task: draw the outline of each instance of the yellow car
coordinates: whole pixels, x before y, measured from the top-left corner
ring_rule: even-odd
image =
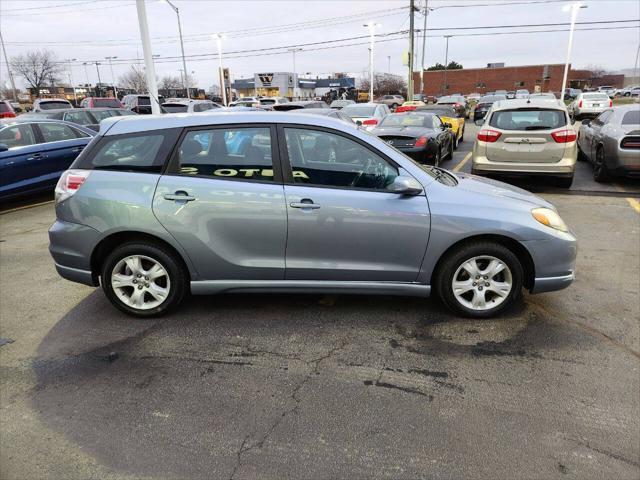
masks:
[[[446,105],[426,105],[422,107],[417,107],[415,111],[426,111],[434,113],[438,115],[444,123],[451,123],[451,130],[455,137],[454,148],[457,148],[458,144],[464,141],[465,120],[464,116],[460,117],[453,107]]]

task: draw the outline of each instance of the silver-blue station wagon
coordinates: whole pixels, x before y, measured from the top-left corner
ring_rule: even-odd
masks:
[[[577,241],[552,205],[538,196],[503,183],[417,163],[386,143],[353,125],[326,117],[282,112],[225,112],[135,117],[117,117],[103,121],[99,133],[63,175],[56,188],[56,221],[50,229],[50,250],[61,277],[101,288],[115,307],[138,317],[157,316],[178,305],[187,293],[208,294],[227,292],[295,292],[429,296],[433,290],[452,311],[468,317],[490,317],[509,307],[525,288],[533,294],[566,288],[573,281]]]

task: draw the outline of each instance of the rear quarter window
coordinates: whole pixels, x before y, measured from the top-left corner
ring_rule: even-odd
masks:
[[[84,150],[86,153],[78,157],[71,168],[91,170],[95,169],[157,173],[161,172],[169,153],[178,137],[179,130],[171,129],[169,130],[160,130],[122,135],[114,135],[102,137],[92,144],[92,148]]]
[[[633,110],[625,113],[622,119],[622,124],[625,125],[640,125],[640,109],[636,110]]]

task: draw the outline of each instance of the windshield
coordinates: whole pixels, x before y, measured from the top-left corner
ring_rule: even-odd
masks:
[[[93,102],[93,106],[96,107],[119,108],[121,107],[120,101],[114,98],[103,98],[101,99],[94,99]]]
[[[274,99],[261,99],[260,102],[263,105],[272,105],[276,103],[276,100]]]
[[[415,114],[410,113],[406,114],[397,114],[387,115],[380,124],[381,127],[409,127],[413,126],[430,128],[433,124],[432,115],[426,114]]]
[[[463,101],[464,100],[460,97],[456,96],[444,96],[440,98],[439,98],[437,102],[437,103],[441,104],[452,103],[462,103]]]
[[[352,118],[357,117],[370,117],[374,115],[376,107],[364,106],[347,106],[342,109],[341,111]]]
[[[494,112],[490,119],[489,125],[504,130],[546,130],[555,129],[567,124],[564,112],[560,110],[534,109],[520,109],[518,110],[503,110]]]
[[[599,93],[583,93],[583,98],[587,100],[597,100],[608,101],[609,97],[605,94]]]
[[[183,104],[175,104],[165,103],[164,102],[163,107],[167,112],[172,113],[183,113],[188,111],[188,106]]]
[[[621,123],[624,125],[640,125],[640,109],[636,110],[633,110],[626,113],[625,113]]]
[[[61,101],[50,101],[48,102],[41,102],[38,107],[42,110],[63,109],[69,109],[73,107],[67,102]]]

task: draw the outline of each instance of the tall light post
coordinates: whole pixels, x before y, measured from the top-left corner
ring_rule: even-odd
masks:
[[[420,80],[420,93],[424,95],[424,82],[425,60],[426,41],[427,29],[427,18],[429,14],[433,9],[429,9],[428,4],[428,0],[426,0],[425,4],[424,15],[424,21],[422,34],[423,38],[422,45],[422,55],[421,59]]]
[[[561,101],[564,101],[565,95],[565,90],[567,83],[568,73],[571,53],[572,47],[575,24],[577,16],[579,9],[588,7],[577,2],[572,4],[563,6],[563,11],[571,11],[571,21],[568,45],[567,49],[567,53],[564,71],[562,84],[561,89]]]
[[[187,98],[190,99],[190,95],[189,88],[187,80],[187,70],[184,49],[179,9],[172,3],[168,0],[159,0],[160,3],[166,2],[174,11],[176,13],[178,26],[180,43],[183,68],[185,75],[183,82],[183,87],[186,91]]]
[[[152,114],[160,115],[160,107],[158,97],[158,92],[155,72],[155,68],[152,56],[152,52],[146,13],[145,0],[136,0],[137,13],[145,63],[145,67],[146,81],[150,99]]]
[[[375,28],[381,26],[380,24],[370,21],[362,26],[369,28],[370,40],[370,48],[369,46],[370,54],[369,64],[370,76],[370,83],[369,102],[373,102],[374,82],[374,54],[375,32]]]
[[[224,35],[220,33],[215,34],[211,37],[216,40],[218,52],[219,60],[219,72],[220,84],[222,92],[224,106],[227,106],[227,102],[226,87],[224,80],[224,74],[222,60],[222,42]]]
[[[297,87],[298,83],[296,67],[296,52],[302,51],[304,49],[300,48],[289,48],[288,51],[292,52],[293,56],[293,79],[294,81],[293,96],[295,100],[298,96],[298,89]]]
[[[95,64],[97,73],[98,82],[96,85],[96,96],[100,96],[100,90],[99,90],[101,82],[100,74],[99,69],[99,65],[101,65],[101,63],[97,61],[93,62],[91,62]]]
[[[76,90],[73,80],[71,62],[73,62],[77,60],[77,59],[73,58],[75,59],[65,59],[66,64],[67,63],[69,83],[73,90],[73,94],[76,108],[78,105]]]
[[[83,62],[87,84],[88,87],[90,85],[90,81],[88,72],[88,68],[87,68],[90,63],[91,62]]]
[[[443,90],[442,93],[445,94],[448,89],[447,80],[448,62],[448,58],[449,38],[453,37],[451,36],[453,35],[445,35],[446,43],[445,61],[444,78]]]
[[[112,81],[112,83],[114,90],[114,96],[117,100],[118,97],[116,83],[113,69],[112,60],[119,58],[116,56],[109,56],[105,57],[109,62],[109,63]]]
[[[11,71],[9,59],[7,56],[5,47],[1,32],[0,33],[0,41],[5,59],[8,75],[13,92],[13,96],[15,101],[17,102],[18,100],[18,96],[13,76]]]

